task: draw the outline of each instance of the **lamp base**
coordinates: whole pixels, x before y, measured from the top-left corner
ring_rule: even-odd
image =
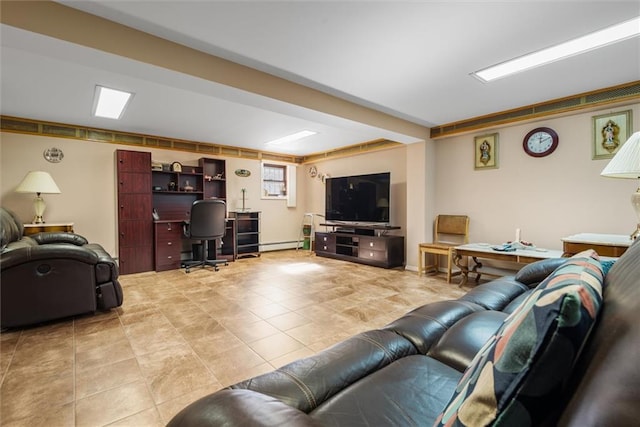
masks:
[[[40,224],[44,223],[43,216],[44,212],[46,208],[46,205],[40,194],[41,193],[37,193],[37,196],[34,201],[34,208],[35,214],[33,222],[35,224]]]
[[[640,237],[640,187],[636,192],[632,194],[631,198],[631,202],[635,212],[638,219],[638,224],[636,229],[630,236],[632,240],[634,240],[639,237]]]

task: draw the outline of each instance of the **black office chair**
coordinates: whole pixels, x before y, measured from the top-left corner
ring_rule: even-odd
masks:
[[[203,268],[208,265],[214,267],[215,271],[218,271],[218,264],[228,265],[227,259],[208,259],[209,249],[209,240],[218,241],[225,235],[226,223],[226,205],[224,201],[216,199],[206,199],[204,200],[197,200],[192,203],[189,223],[184,225],[184,233],[187,238],[194,240],[202,240],[201,260],[187,261],[183,263],[186,273],[190,273],[190,268],[194,266],[200,266]]]

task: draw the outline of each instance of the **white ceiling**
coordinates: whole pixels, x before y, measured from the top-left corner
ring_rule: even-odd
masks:
[[[486,84],[469,75],[473,71],[549,46],[640,15],[640,1],[372,1],[277,1],[157,1],[59,1],[66,5],[223,58],[308,86],[350,101],[427,127],[439,125],[611,86],[640,80],[640,37],[635,38]],[[2,24],[0,114],[299,155],[315,153],[382,138],[409,144],[419,140],[416,136],[361,123],[304,108],[216,83]],[[90,116],[95,84],[133,91],[135,96],[121,121],[101,119]],[[263,142],[305,129],[316,130],[318,134],[284,146],[265,146]]]

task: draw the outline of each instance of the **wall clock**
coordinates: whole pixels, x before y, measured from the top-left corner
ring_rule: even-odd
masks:
[[[558,145],[559,138],[557,134],[553,129],[546,127],[540,127],[532,130],[524,137],[523,146],[524,151],[529,155],[533,157],[544,157],[554,152]]]

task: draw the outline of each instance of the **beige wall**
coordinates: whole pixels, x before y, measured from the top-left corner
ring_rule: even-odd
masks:
[[[435,152],[436,143],[432,141],[412,145],[407,147],[406,163],[407,175],[407,224],[410,224],[405,234],[406,250],[406,264],[408,269],[417,270],[418,243],[431,241],[433,227],[432,222],[436,212],[434,199],[436,187],[435,172],[436,157]]]
[[[523,239],[545,248],[561,249],[561,237],[581,232],[629,234],[637,223],[629,199],[639,182],[604,178],[599,174],[609,160],[592,160],[592,116],[632,108],[633,131],[640,129],[640,103],[628,106],[601,110],[503,127],[477,133],[316,163],[317,171],[333,176],[390,171],[392,179],[390,221],[401,227],[407,244],[406,261],[408,269],[415,269],[417,262],[417,243],[431,239],[433,217],[438,213],[467,214],[471,217],[470,233],[472,242],[500,243],[514,238],[516,228],[520,228]],[[32,219],[32,195],[14,193],[14,189],[29,169],[50,171],[63,192],[59,195],[44,195],[48,207],[45,216],[47,222],[74,221],[77,232],[96,242],[101,242],[110,253],[116,254],[116,223],[114,151],[124,146],[36,136],[2,133],[0,145],[0,204],[17,212],[26,223]],[[304,212],[324,214],[324,183],[307,175],[309,165],[298,166],[297,208],[287,208],[284,200],[260,200],[260,161],[226,157],[228,174],[227,189],[230,209],[239,208],[240,188],[248,188],[248,207],[262,212],[262,243],[297,241]],[[522,149],[522,139],[528,131],[539,126],[548,126],[559,132],[560,146],[551,156],[537,159],[527,156]],[[490,170],[474,170],[474,135],[499,132],[499,168]],[[150,150],[154,160],[164,162],[179,161],[184,164],[196,164],[201,155],[167,150]],[[59,164],[45,162],[41,152],[53,146],[63,149],[66,158]],[[252,171],[250,178],[239,178],[232,173],[238,167]],[[279,246],[264,246],[268,250]]]
[[[390,207],[390,224],[402,227],[401,233],[406,236],[407,232],[406,212],[407,200],[407,183],[406,156],[407,146],[400,147],[338,159],[321,161],[314,164],[317,168],[319,174],[327,174],[334,177],[372,173],[385,172],[391,172]],[[298,187],[306,197],[307,213],[325,214],[325,189],[324,184],[319,178],[312,178],[306,173],[311,165],[305,165],[300,168],[305,172],[298,184]],[[316,222],[316,226],[323,221],[320,217]],[[321,231],[325,228],[316,228]]]
[[[622,234],[632,233],[637,220],[630,204],[630,196],[638,186],[638,181],[604,178],[599,175],[609,160],[592,160],[592,116],[633,109],[633,131],[640,129],[640,103],[628,106],[601,110],[495,129],[485,132],[436,141],[436,178],[437,186],[435,202],[438,213],[466,214],[470,216],[470,240],[476,242],[501,243],[515,238],[515,228],[521,228],[521,238],[543,248],[562,249],[561,237],[583,232]],[[534,158],[525,154],[522,148],[523,137],[532,129],[541,126],[549,126],[559,134],[559,146],[549,157]],[[499,169],[474,171],[474,135],[499,132]]]
[[[61,194],[43,194],[47,207],[44,219],[50,223],[72,221],[76,232],[83,235],[92,242],[100,242],[110,254],[117,255],[116,233],[115,150],[124,149],[152,152],[152,160],[167,163],[178,161],[185,165],[196,165],[202,155],[177,151],[141,148],[66,139],[7,133],[2,133],[0,143],[0,205],[16,212],[24,222],[31,222],[33,215],[32,201],[35,195],[13,192],[28,170],[42,170],[50,172],[61,190]],[[285,200],[260,200],[260,161],[226,157],[228,205],[230,210],[241,207],[241,188],[247,188],[248,200],[246,206],[262,212],[261,234],[260,241],[266,243],[297,240],[303,213],[304,199],[299,192],[297,208],[287,208]],[[43,150],[51,147],[61,148],[64,153],[64,160],[57,164],[48,163],[43,157]],[[232,172],[239,168],[251,170],[251,177],[239,178]],[[279,248],[277,246],[264,246],[266,250]],[[302,168],[297,168],[301,180]]]

